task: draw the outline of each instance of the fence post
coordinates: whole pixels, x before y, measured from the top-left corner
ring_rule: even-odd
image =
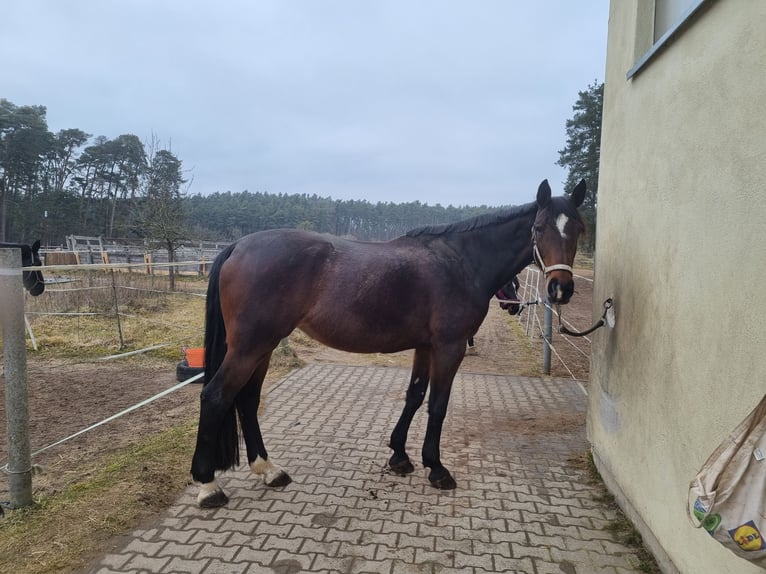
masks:
[[[549,376],[551,367],[551,350],[552,328],[552,308],[548,305],[544,305],[544,326],[543,337],[544,341],[543,346],[543,373]]]
[[[32,503],[31,455],[29,433],[28,396],[24,317],[24,298],[22,279],[21,253],[19,249],[0,249],[0,322],[3,334],[3,365],[5,380],[6,420],[8,443],[8,459],[7,470],[9,474],[10,502],[12,508],[27,506]]]
[[[119,312],[118,300],[116,288],[115,273],[114,269],[111,269],[111,282],[113,298],[113,303],[115,316],[118,330],[119,338],[120,343],[119,350],[121,350],[125,347],[124,343],[123,334],[121,326],[121,322]]]

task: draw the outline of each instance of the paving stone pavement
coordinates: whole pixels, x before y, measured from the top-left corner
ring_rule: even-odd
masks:
[[[573,381],[462,373],[456,377],[441,442],[442,459],[459,484],[455,491],[439,491],[429,486],[426,470],[416,463],[416,471],[405,478],[390,474],[384,465],[391,454],[386,443],[401,410],[409,375],[406,369],[317,364],[293,372],[270,389],[261,425],[271,459],[288,471],[294,482],[283,488],[269,489],[245,467],[223,474],[218,481],[232,498],[225,508],[205,510],[195,506],[196,487],[191,487],[153,523],[133,532],[87,571],[97,574],[176,573],[212,574],[375,573],[395,574],[420,573],[626,574],[640,571],[633,550],[617,542],[605,527],[615,513],[593,498],[600,492],[574,460],[588,450],[584,427],[586,398],[581,387]],[[407,445],[413,463],[419,461],[426,420],[426,405],[416,414]]]

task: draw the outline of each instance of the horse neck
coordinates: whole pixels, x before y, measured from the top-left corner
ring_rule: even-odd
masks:
[[[494,293],[519,273],[533,261],[531,231],[537,211],[533,210],[528,214],[521,214],[502,223],[474,230],[461,234],[461,248],[473,270],[474,276],[488,293]]]

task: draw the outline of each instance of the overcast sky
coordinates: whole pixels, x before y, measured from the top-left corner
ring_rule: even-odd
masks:
[[[134,134],[147,143],[154,135],[182,161],[192,181],[188,192],[206,194],[217,191],[315,194],[331,198],[455,205],[505,205],[531,202],[541,180],[547,178],[558,196],[567,173],[555,164],[565,143],[565,124],[580,91],[604,77],[608,0],[467,1],[263,0],[238,1],[156,0],[25,0],[4,3],[0,20],[0,96],[18,105],[46,105],[50,131],[76,127],[95,136]]]

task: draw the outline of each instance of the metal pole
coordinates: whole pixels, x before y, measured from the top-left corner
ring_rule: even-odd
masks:
[[[114,311],[116,319],[118,329],[119,339],[120,343],[119,350],[123,349],[125,345],[124,344],[123,335],[121,327],[121,323],[119,313],[118,301],[116,289],[115,274],[114,269],[111,269],[111,277],[113,297],[113,301]]]
[[[10,502],[12,508],[24,507],[32,504],[31,452],[30,447],[24,313],[24,300],[21,264],[21,251],[17,249],[0,249],[0,319],[3,335],[3,366],[5,381],[5,392],[8,446],[8,459],[7,470],[9,474]]]
[[[552,310],[549,305],[544,305],[544,331],[543,336],[544,340],[543,353],[543,373],[547,375],[550,374],[551,364],[551,348],[550,344],[552,339]]]
[[[92,272],[89,268],[86,273],[87,278],[88,282],[88,288],[93,287],[93,277]],[[90,244],[87,245],[88,258],[88,262],[91,266],[94,263],[93,256]]]

